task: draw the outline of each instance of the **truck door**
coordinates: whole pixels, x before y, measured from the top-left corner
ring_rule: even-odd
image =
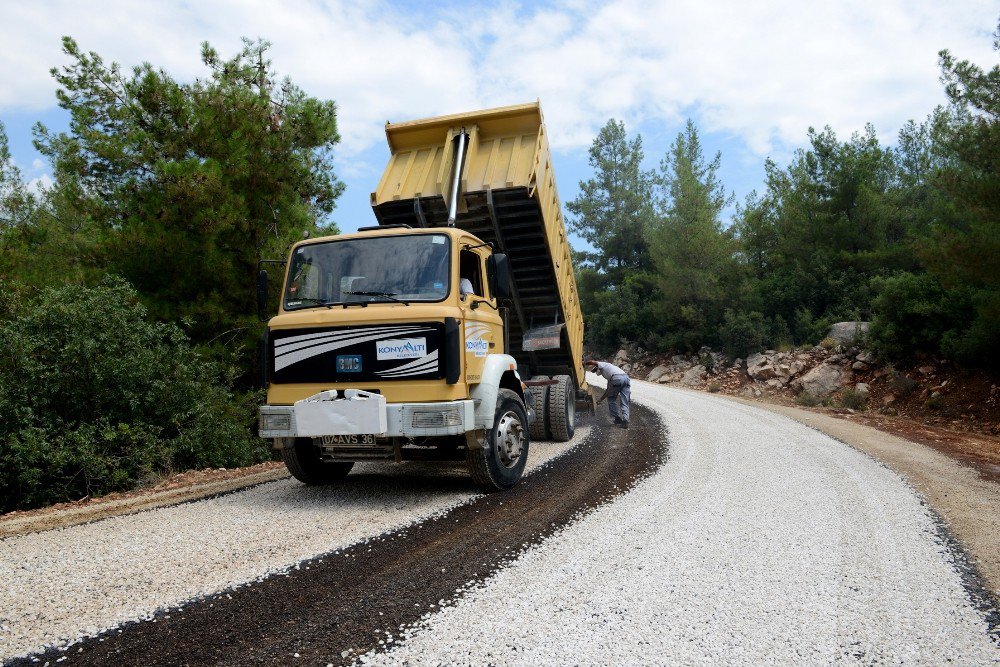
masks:
[[[478,249],[462,248],[459,261],[461,307],[463,311],[466,379],[467,384],[478,384],[481,379],[487,354],[503,352],[503,343],[502,320],[498,314],[496,301],[489,292],[485,271],[486,254]]]

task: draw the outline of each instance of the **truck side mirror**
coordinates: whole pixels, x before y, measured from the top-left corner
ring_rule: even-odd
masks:
[[[268,272],[264,267],[267,265],[277,265],[282,267],[286,264],[285,260],[275,260],[265,259],[259,261],[257,265],[258,270],[256,290],[257,294],[257,314],[260,321],[265,323],[271,316],[270,308],[273,308],[273,304],[269,303],[270,299],[268,286],[269,278]]]
[[[260,268],[257,275],[257,305],[258,317],[262,322],[268,319],[267,311],[268,303],[268,273],[266,269]]]
[[[489,257],[487,265],[491,294],[497,299],[508,299],[512,297],[510,268],[508,256],[502,253],[495,253]]]

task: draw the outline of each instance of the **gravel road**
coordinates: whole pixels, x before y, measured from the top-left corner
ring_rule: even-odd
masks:
[[[632,398],[660,413],[670,431],[670,459],[657,473],[628,494],[571,525],[480,585],[477,589],[405,633],[391,652],[364,656],[368,664],[827,664],[840,661],[865,664],[992,664],[1000,662],[995,625],[991,628],[974,583],[964,578],[931,512],[897,474],[849,447],[785,417],[707,395],[636,382]]]
[[[441,514],[478,496],[462,465],[360,463],[342,486],[312,489],[288,478],[228,495],[52,531],[0,539],[0,660],[77,640],[129,621],[151,618],[155,612],[293,567],[299,562]],[[569,443],[531,443],[528,473],[584,441],[589,427],[583,427]]]

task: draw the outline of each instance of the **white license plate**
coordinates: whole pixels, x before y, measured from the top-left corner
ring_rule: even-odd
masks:
[[[330,435],[322,436],[322,443],[325,445],[376,445],[376,438],[374,434],[351,434],[349,435]]]

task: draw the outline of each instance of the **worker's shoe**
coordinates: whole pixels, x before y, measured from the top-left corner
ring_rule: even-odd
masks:
[[[629,423],[627,420],[620,420],[620,424],[621,428],[626,429],[628,429]]]
[[[620,425],[623,424],[623,420],[619,417],[614,417],[612,422],[616,425]]]

